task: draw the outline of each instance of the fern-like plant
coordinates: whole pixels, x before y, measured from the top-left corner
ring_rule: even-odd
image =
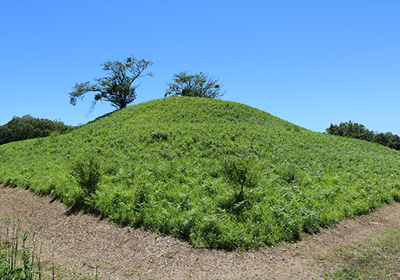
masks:
[[[250,164],[249,160],[240,159],[234,158],[236,159],[226,159],[224,163],[224,173],[234,190],[234,196],[223,204],[228,204],[222,208],[230,208],[236,212],[237,212],[244,208],[247,201],[246,196],[247,189],[253,188],[256,184],[255,179],[249,168]]]
[[[76,198],[72,206],[71,211],[77,211],[83,207],[90,207],[90,199],[96,191],[101,176],[100,165],[98,161],[92,156],[90,156],[86,159],[79,159],[75,161],[73,165],[71,174],[75,179],[82,191]]]

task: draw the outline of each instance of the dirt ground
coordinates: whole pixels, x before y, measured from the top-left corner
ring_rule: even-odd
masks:
[[[332,257],[332,251],[342,246],[358,244],[388,227],[400,227],[400,203],[395,203],[372,214],[361,217],[355,220],[345,219],[336,228],[324,230],[317,235],[305,235],[302,241],[295,244],[282,244],[277,247],[270,247],[244,252],[228,252],[204,249],[194,249],[188,244],[170,237],[164,237],[137,229],[122,228],[88,215],[68,215],[68,207],[46,196],[38,196],[27,190],[20,188],[8,188],[0,186],[0,218],[5,218],[8,214],[17,216],[22,219],[24,227],[34,230],[43,225],[40,236],[46,239],[44,243],[45,249],[42,253],[42,259],[51,259],[51,250],[55,250],[55,263],[62,268],[64,279],[76,278],[78,275],[94,277],[96,263],[100,265],[98,271],[99,279],[321,279],[323,273],[332,272],[338,269],[338,265]]]

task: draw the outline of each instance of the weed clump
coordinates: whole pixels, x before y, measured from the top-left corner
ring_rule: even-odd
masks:
[[[248,198],[248,191],[252,188],[256,186],[255,176],[250,172],[250,168],[251,164],[249,160],[238,158],[229,158],[224,161],[223,170],[224,174],[227,178],[233,189],[233,195],[224,200],[220,203],[220,207],[236,213],[240,213],[249,203]]]
[[[38,237],[42,227],[40,227],[35,231],[32,232],[28,230],[23,231],[21,225],[21,218],[9,216],[8,218],[0,220],[0,279],[42,279],[43,272],[41,259],[38,250],[40,251],[44,239],[40,241]]]
[[[74,208],[85,206],[89,206],[90,198],[93,196],[97,189],[97,187],[101,177],[100,164],[93,156],[90,156],[86,159],[79,159],[75,161],[72,167],[72,175],[75,179],[79,186],[81,190],[81,194],[77,198],[73,207]]]

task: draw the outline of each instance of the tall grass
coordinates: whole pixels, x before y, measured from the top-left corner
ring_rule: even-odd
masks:
[[[218,100],[176,97],[147,102],[120,110],[81,127],[68,134],[7,144],[0,146],[0,182],[12,186],[22,186],[40,193],[50,194],[68,205],[74,205],[82,196],[82,187],[74,173],[74,162],[80,159],[93,157],[99,165],[98,171],[101,175],[85,207],[115,222],[171,235],[189,242],[197,247],[221,248],[230,250],[252,248],[285,241],[292,242],[300,240],[303,232],[311,233],[318,232],[321,227],[332,226],[344,217],[355,217],[372,211],[386,203],[400,200],[400,152],[371,143],[312,132],[245,105]],[[83,171],[82,178],[90,171]]]
[[[1,279],[42,279],[43,272],[42,269],[42,265],[40,257],[41,245],[44,240],[38,240],[41,228],[40,226],[36,231],[32,232],[29,230],[22,231],[21,226],[21,220],[17,217],[13,217],[9,216],[8,218],[0,220],[0,275]]]
[[[79,186],[81,190],[81,194],[76,197],[72,210],[79,210],[79,208],[90,207],[91,199],[95,192],[96,192],[101,175],[99,162],[91,155],[85,159],[79,159],[74,162],[72,168],[72,172],[71,174],[75,179]]]

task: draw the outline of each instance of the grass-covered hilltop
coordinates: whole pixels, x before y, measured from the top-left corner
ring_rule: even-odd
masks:
[[[12,186],[22,186],[43,194],[50,194],[68,205],[80,205],[89,211],[97,213],[117,223],[145,228],[186,240],[197,247],[240,249],[254,248],[279,242],[300,240],[302,232],[313,233],[324,227],[333,225],[344,217],[352,217],[369,212],[384,204],[400,200],[400,152],[373,143],[312,132],[245,105],[212,99],[181,97],[171,97],[127,107],[74,130],[70,133],[0,145],[0,183]],[[90,178],[91,171],[100,174],[100,179],[90,192],[80,187],[79,178]]]

